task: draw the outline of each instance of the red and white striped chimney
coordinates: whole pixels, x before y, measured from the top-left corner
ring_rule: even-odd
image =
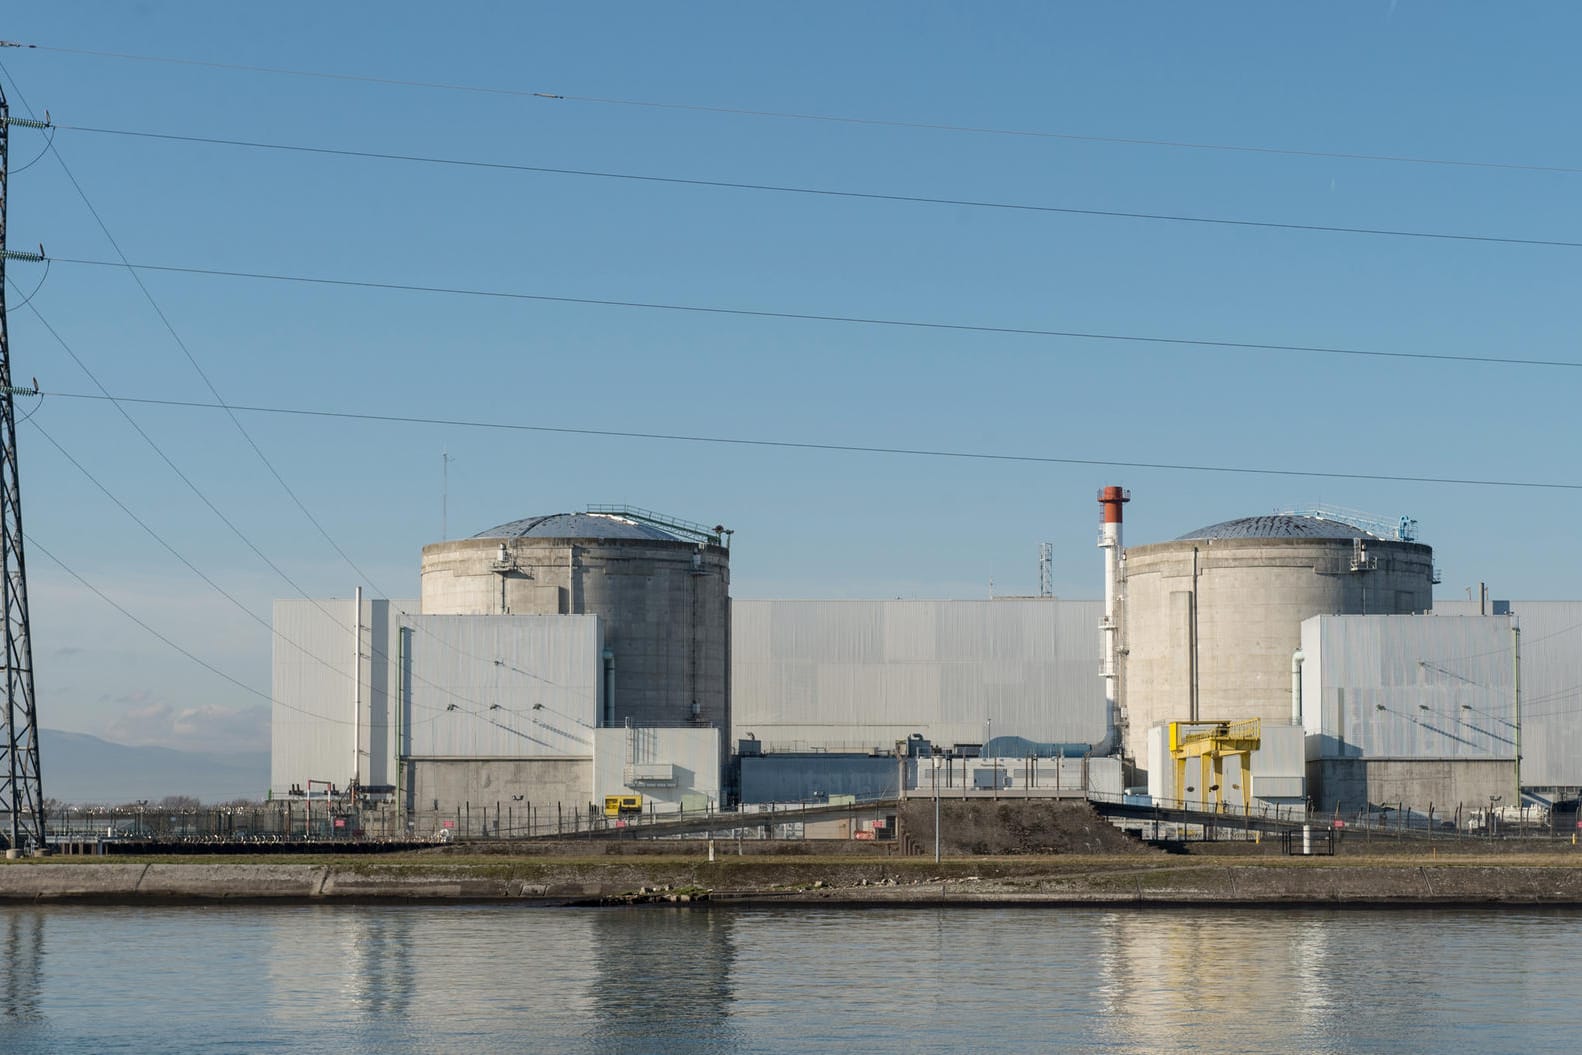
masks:
[[[1123,505],[1130,501],[1130,492],[1118,486],[1108,486],[1099,491],[1098,496],[1101,512],[1101,528],[1098,545],[1104,552],[1104,616],[1100,625],[1103,636],[1101,659],[1101,675],[1105,681],[1105,694],[1108,717],[1115,726],[1118,734],[1122,734],[1117,689],[1117,626],[1116,607],[1120,589],[1120,562],[1122,551]]]

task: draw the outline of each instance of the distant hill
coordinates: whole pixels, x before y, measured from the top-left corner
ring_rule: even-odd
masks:
[[[182,794],[195,797],[208,804],[240,798],[262,798],[268,784],[270,759],[268,750],[237,753],[183,751],[159,747],[137,747],[109,742],[87,734],[41,729],[40,748],[43,789],[46,797],[65,802],[115,804]]]

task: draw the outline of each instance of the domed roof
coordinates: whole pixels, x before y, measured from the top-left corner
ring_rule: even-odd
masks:
[[[1373,531],[1340,520],[1302,514],[1281,513],[1240,518],[1221,522],[1178,536],[1177,541],[1205,539],[1260,538],[1363,539],[1384,539]]]
[[[478,533],[471,537],[479,539],[544,538],[653,540],[683,542],[688,540],[658,527],[614,514],[598,513],[561,513],[515,520]]]

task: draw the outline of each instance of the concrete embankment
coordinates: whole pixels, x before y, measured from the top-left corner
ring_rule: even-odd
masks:
[[[1547,854],[1501,858],[1488,855],[1310,859],[1083,856],[954,859],[937,864],[928,859],[752,856],[708,862],[705,857],[499,859],[408,856],[398,860],[214,861],[14,862],[0,866],[0,901],[137,903],[240,901],[298,902],[413,901],[526,901],[539,904],[674,902],[726,904],[913,905],[1545,905],[1582,907],[1582,856]]]
[[[226,861],[81,863],[37,860],[0,869],[0,899],[46,901],[103,901],[110,902],[230,900],[293,901],[340,899],[486,900],[546,896],[547,886],[528,882],[496,867],[459,865],[434,868],[391,865],[368,868],[346,863],[294,862],[241,863]],[[564,895],[583,895],[581,884],[563,889]]]

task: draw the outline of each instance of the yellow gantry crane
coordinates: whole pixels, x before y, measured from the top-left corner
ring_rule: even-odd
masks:
[[[1169,749],[1175,763],[1175,793],[1185,800],[1185,772],[1188,758],[1200,759],[1201,777],[1199,788],[1203,803],[1207,803],[1212,791],[1215,813],[1223,810],[1223,761],[1228,756],[1236,756],[1240,759],[1241,778],[1240,787],[1244,808],[1250,808],[1251,753],[1259,748],[1261,740],[1260,719],[1238,721],[1196,722],[1169,722]]]

